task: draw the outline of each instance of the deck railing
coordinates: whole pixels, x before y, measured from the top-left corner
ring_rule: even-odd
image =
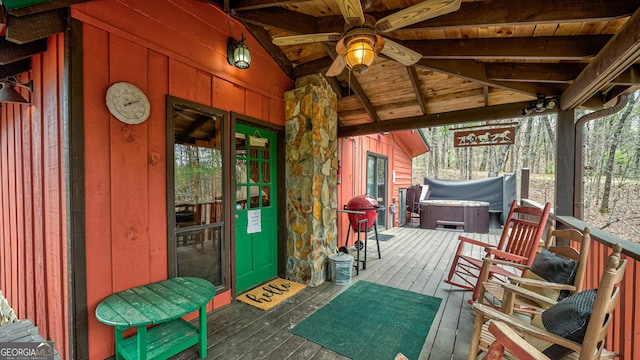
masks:
[[[588,225],[591,235],[591,244],[583,289],[593,289],[597,288],[603,270],[614,245],[619,243],[623,249],[623,256],[627,261],[625,275],[620,287],[620,296],[619,303],[614,313],[614,317],[609,329],[606,344],[607,349],[620,353],[620,359],[640,359],[640,310],[636,310],[636,304],[640,305],[640,245],[618,237],[571,216],[558,216],[551,213],[550,220],[556,229],[576,229],[582,232]],[[543,206],[528,199],[529,180],[529,170],[523,168],[521,186],[521,202],[533,206]]]
[[[640,245],[620,238],[592,226],[578,219],[567,216],[551,216],[555,221],[555,228],[560,229],[573,228],[581,231],[589,225],[592,239],[585,279],[584,289],[592,289],[597,288],[603,270],[613,245],[617,243],[621,244],[623,248],[623,258],[627,259],[627,265],[624,278],[621,284],[621,292],[618,306],[614,312],[614,316],[606,341],[606,348],[620,354],[622,359],[640,359],[640,310],[636,310],[636,304],[640,304]]]

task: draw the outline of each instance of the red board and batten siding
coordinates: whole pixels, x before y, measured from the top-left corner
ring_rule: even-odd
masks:
[[[62,78],[63,71],[64,41],[63,34],[48,38],[47,52],[32,57],[32,72],[20,75],[21,81],[34,80],[34,90],[31,95],[22,89],[18,89],[24,97],[31,100],[31,105],[23,105],[4,103],[0,109],[0,202],[2,206],[0,221],[0,286],[19,319],[30,319],[38,328],[43,337],[53,340],[57,350],[64,359],[68,353],[68,323],[66,219],[64,150],[61,115],[64,98],[58,80]]]
[[[398,215],[401,208],[405,208],[399,202],[399,189],[411,186],[412,172],[412,156],[425,152],[427,148],[420,138],[415,138],[408,129],[407,131],[398,132],[407,136],[402,136],[376,134],[339,139],[339,147],[338,154],[341,164],[341,171],[342,183],[338,185],[338,208],[341,209],[352,197],[366,193],[367,156],[368,152],[386,156],[388,160],[388,181],[391,185],[388,189],[388,204],[395,200],[397,210],[392,224],[388,224],[388,227],[397,226]],[[338,242],[343,245],[348,229],[348,217],[344,214],[338,214]],[[395,169],[396,178],[394,183],[392,173]]]
[[[113,292],[166,278],[168,274],[167,264],[166,213],[166,123],[165,98],[167,94],[224,110],[235,112],[280,125],[284,125],[283,93],[294,85],[256,41],[248,36],[247,42],[253,58],[250,69],[240,70],[229,65],[226,58],[226,46],[229,35],[239,38],[243,28],[212,5],[197,1],[187,1],[177,4],[147,0],[130,5],[119,2],[86,2],[72,7],[72,16],[83,22],[84,50],[86,236],[87,290],[89,352],[90,358],[104,358],[113,354],[113,329],[98,322],[93,315],[98,303]],[[110,116],[104,102],[104,94],[110,83],[126,80],[141,88],[149,98],[152,110],[149,119],[143,124],[128,127]],[[230,291],[217,295],[208,310],[230,302]]]

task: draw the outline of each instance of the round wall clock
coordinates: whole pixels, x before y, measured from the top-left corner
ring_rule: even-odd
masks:
[[[111,85],[106,92],[106,104],[112,115],[122,122],[128,124],[139,124],[145,121],[150,116],[150,104],[147,97],[141,89],[130,83],[124,82],[118,82]]]

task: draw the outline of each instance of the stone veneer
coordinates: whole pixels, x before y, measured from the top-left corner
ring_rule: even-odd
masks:
[[[322,75],[309,75],[296,80],[296,88],[285,93],[286,168],[287,214],[287,278],[311,286],[321,285],[325,280],[328,255],[336,252],[337,242],[337,193],[336,174],[338,162],[337,157],[337,97]]]

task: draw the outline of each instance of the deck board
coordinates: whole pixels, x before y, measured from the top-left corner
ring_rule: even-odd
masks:
[[[497,236],[410,228],[392,228],[383,233],[395,235],[392,239],[380,242],[382,259],[377,259],[376,241],[368,241],[367,268],[352,278],[352,282],[363,280],[442,298],[442,303],[423,346],[419,360],[466,359],[473,325],[473,313],[468,302],[472,294],[443,283],[458,243],[457,236],[462,235],[493,243],[497,243]],[[242,359],[246,360],[269,359],[292,359],[343,360],[347,358],[291,333],[289,329],[313,313],[348,287],[335,285],[328,281],[318,287],[308,287],[268,312],[237,301],[208,314],[208,359]],[[192,360],[199,359],[197,349],[193,347],[178,355],[174,359]],[[470,252],[476,257],[481,257],[481,250],[477,248]]]

